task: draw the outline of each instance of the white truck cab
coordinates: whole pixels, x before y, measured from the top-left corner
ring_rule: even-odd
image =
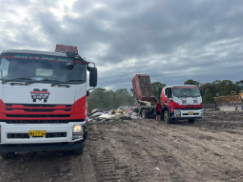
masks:
[[[201,119],[203,114],[202,101],[202,93],[197,86],[193,85],[184,85],[178,86],[174,85],[176,86],[167,86],[162,89],[161,96],[161,101],[162,105],[161,114],[165,122],[169,123],[173,120],[185,120],[185,119],[192,123],[197,119]]]
[[[61,52],[33,51],[34,50],[8,50],[0,54],[0,147],[0,154],[4,157],[8,157],[19,151],[34,151],[57,150],[73,150],[77,153],[82,153],[85,139],[87,138],[87,131],[84,129],[87,121],[87,105],[86,98],[88,94],[87,89],[87,71],[90,71],[90,86],[95,87],[97,83],[97,68],[90,66],[89,62],[82,59],[77,53],[70,51],[64,46]]]

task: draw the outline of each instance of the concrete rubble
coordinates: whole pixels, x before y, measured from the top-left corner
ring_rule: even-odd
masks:
[[[115,120],[119,121],[124,120],[141,119],[143,118],[140,116],[139,116],[138,112],[135,112],[136,109],[133,107],[122,107],[120,108],[116,109],[118,110],[103,111],[99,109],[93,109],[89,116],[88,122],[95,122],[102,121]]]

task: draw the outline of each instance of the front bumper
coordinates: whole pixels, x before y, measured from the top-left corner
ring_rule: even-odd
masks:
[[[76,125],[86,125],[86,121],[82,122],[73,122],[65,123],[35,124],[8,124],[4,122],[0,122],[1,130],[1,137],[0,146],[6,144],[39,144],[58,143],[63,143],[67,142],[68,143],[83,140],[83,137],[80,138],[75,140],[72,139],[73,135],[73,126]],[[28,137],[28,132],[31,130],[45,130],[47,134],[54,134],[54,136],[47,138],[49,137]],[[9,137],[9,135],[17,135],[17,137]],[[18,137],[21,135],[27,135],[27,137]],[[61,133],[64,135],[55,135],[59,133]]]
[[[80,148],[83,148],[85,144],[84,143],[88,136],[88,132],[86,130],[84,137],[85,138],[80,141],[71,143],[60,143],[42,144],[16,144],[0,145],[0,153],[3,152],[31,152],[48,151],[55,151],[72,150]]]
[[[172,112],[171,118],[175,120],[194,119],[202,119],[203,113],[203,109],[196,109],[192,110],[175,110],[173,114]],[[180,114],[178,115],[177,111],[180,111]],[[189,113],[192,112],[194,113]]]
[[[177,120],[182,120],[195,119],[202,119],[202,117],[175,117],[172,119]]]

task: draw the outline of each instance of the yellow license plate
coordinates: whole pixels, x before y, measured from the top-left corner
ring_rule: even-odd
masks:
[[[195,112],[192,111],[187,112],[191,115]]]
[[[29,131],[29,136],[36,137],[42,136],[46,136],[46,131],[44,130],[34,130],[32,131],[33,130]]]

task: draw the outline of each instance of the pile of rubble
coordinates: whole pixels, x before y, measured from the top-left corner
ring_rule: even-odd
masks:
[[[91,113],[89,116],[88,122],[96,121],[100,121],[117,120],[119,121],[124,120],[141,119],[141,117],[138,113],[133,110],[136,110],[132,107],[128,107],[126,108],[119,108],[116,110],[107,111],[103,111],[99,109],[93,109]]]

